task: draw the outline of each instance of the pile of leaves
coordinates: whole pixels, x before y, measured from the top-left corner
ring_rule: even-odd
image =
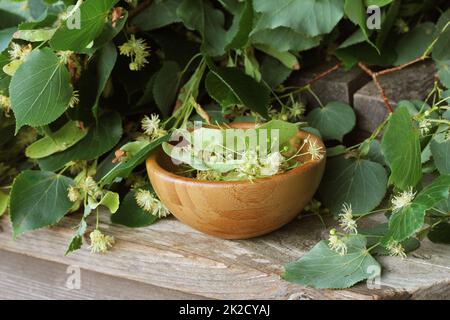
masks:
[[[235,121],[265,122],[274,119],[289,121],[320,135],[327,143],[328,167],[318,195],[324,206],[340,219],[342,230],[333,230],[328,241],[321,242],[299,261],[287,266],[285,278],[294,282],[319,287],[347,287],[372,275],[369,266],[379,266],[371,254],[403,254],[406,249],[418,247],[414,239],[428,236],[432,241],[449,243],[449,196],[450,152],[448,99],[450,83],[450,11],[446,0],[284,0],[280,1],[196,0],[3,0],[0,4],[0,134],[0,214],[9,211],[15,237],[25,232],[56,224],[70,212],[83,211],[79,225],[66,253],[81,248],[85,232],[94,227],[90,235],[92,252],[105,252],[115,240],[98,230],[98,207],[110,209],[112,222],[134,227],[148,226],[168,213],[152,191],[142,164],[153,150],[168,140],[172,131],[187,126],[190,119],[219,124]],[[374,68],[395,67],[399,70],[410,64],[429,59],[435,62],[439,79],[426,101],[404,101],[368,139],[355,146],[343,146],[343,138],[355,128],[356,117],[351,107],[337,101],[306,113],[301,94],[312,90],[313,86],[293,87],[285,84],[291,73],[317,61],[335,57],[348,69],[356,66]],[[385,223],[370,231],[357,230],[357,219],[373,212],[387,195],[389,186],[394,192]],[[377,4],[382,12],[380,30],[368,30],[366,7]],[[97,213],[97,225],[88,227],[88,216]]]

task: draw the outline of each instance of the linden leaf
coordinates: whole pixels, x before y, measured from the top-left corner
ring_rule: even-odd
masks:
[[[385,169],[381,164],[367,160],[350,158],[346,160],[345,156],[339,156],[328,160],[325,174],[319,189],[319,194],[325,206],[330,209],[333,214],[339,214],[344,203],[350,204],[355,215],[362,215],[368,213],[379,205],[384,197],[387,189],[387,174]]]
[[[98,123],[89,128],[89,131],[83,139],[68,149],[58,153],[53,154],[47,157],[39,159],[38,163],[41,169],[49,171],[55,171],[63,167],[67,163],[71,161],[84,160],[94,160],[110,150],[117,144],[122,136],[122,121],[120,115],[115,112],[111,113],[107,113],[99,117]]]
[[[48,48],[34,50],[28,57],[15,73],[11,80],[10,89],[11,107],[14,113],[16,120],[16,133],[24,125],[29,125],[34,127],[47,125],[55,120],[64,113],[68,106],[72,95],[72,88],[70,84],[70,75],[67,69],[60,61],[56,55]]]
[[[50,41],[50,46],[56,50],[69,50],[77,52],[81,52],[85,50],[88,45],[100,35],[105,25],[106,19],[110,10],[119,0],[86,0],[81,5],[79,9],[80,19],[79,25],[71,25],[69,21],[65,21],[56,32]]]
[[[1,190],[0,192],[0,217],[6,212],[8,205],[9,199],[9,195],[4,193]]]
[[[394,213],[390,218],[389,223],[389,231],[384,240],[385,243],[394,240],[400,242],[410,237],[423,226],[426,211],[430,209],[435,205],[449,197],[450,181],[450,176],[440,176],[437,178],[417,195],[411,204]]]
[[[137,205],[135,198],[136,190],[131,190],[125,197],[119,209],[115,214],[111,216],[111,222],[117,224],[124,225],[128,227],[135,228],[143,227],[148,226],[154,223],[158,220],[158,217],[144,210]]]
[[[382,139],[381,147],[387,163],[391,170],[391,175],[389,181],[401,190],[405,190],[410,187],[414,187],[420,181],[422,176],[421,159],[421,151],[419,139],[419,131],[413,126],[413,122],[406,106],[399,106],[389,120]]]
[[[355,235],[345,240],[348,249],[346,255],[340,255],[329,248],[326,241],[319,242],[314,248],[299,259],[298,261],[290,263],[285,266],[285,272],[282,277],[286,280],[293,283],[306,286],[310,286],[321,289],[344,289],[350,287],[359,282],[366,279],[372,279],[380,274],[381,268],[379,264],[368,252],[366,248],[366,240],[363,236]]]
[[[339,102],[331,102],[322,108],[315,108],[308,114],[307,119],[308,123],[313,127],[317,129],[321,132],[323,139],[328,140],[337,140],[341,142],[345,134],[349,133],[354,128],[356,121],[356,117],[353,109],[347,104]]]
[[[259,0],[254,0],[254,5],[255,11],[260,12],[261,16],[254,30],[269,29],[273,29],[281,26],[288,27],[307,36],[312,37],[323,34],[329,33],[336,25],[340,21],[344,14],[344,0],[304,0],[300,1],[286,0],[275,1]]]
[[[42,171],[32,171],[28,170],[22,172],[15,180],[12,187],[10,198],[10,214],[13,227],[14,237],[25,232],[55,224],[63,218],[74,204],[67,198],[67,189],[73,184],[73,180],[67,177],[50,172]]]
[[[89,131],[80,127],[78,121],[70,121],[61,128],[50,136],[46,136],[27,147],[25,151],[26,156],[33,159],[43,158],[58,152],[63,151],[69,148],[74,145],[86,136]]]

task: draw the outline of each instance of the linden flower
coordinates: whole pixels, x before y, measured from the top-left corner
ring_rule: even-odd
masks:
[[[97,229],[90,233],[91,246],[90,244],[91,253],[106,253],[110,247],[112,247],[115,242],[114,237],[110,236],[106,236],[99,230]]]
[[[155,210],[156,201],[151,192],[147,190],[139,189],[135,194],[135,198],[137,205],[143,209],[148,212],[153,212],[154,208]]]
[[[221,180],[222,176],[220,172],[213,170],[210,170],[206,171],[198,171],[196,177],[197,180],[213,181],[217,181]]]
[[[283,162],[285,160],[281,153],[277,152],[273,152],[267,156],[267,158],[262,161],[263,166],[261,168],[261,174],[265,176],[270,176],[274,175],[278,173]]]
[[[73,91],[72,96],[69,102],[69,108],[75,108],[78,104],[80,102],[79,97],[79,92],[77,91]]]
[[[138,71],[148,63],[147,57],[151,54],[148,52],[149,48],[143,39],[136,39],[134,35],[131,35],[131,39],[119,47],[121,55],[124,55],[131,58],[131,62],[129,66],[130,70],[134,71]]]
[[[101,189],[96,182],[91,176],[88,176],[84,181],[80,183],[79,188],[81,189],[92,197],[96,199],[100,198],[101,197],[103,193]]]
[[[151,116],[150,117],[146,116],[142,119],[141,124],[145,134],[149,136],[152,136],[158,131],[160,123],[159,115],[155,114],[151,114]]]
[[[316,142],[308,140],[308,154],[312,155],[311,156],[311,160],[320,160],[323,156],[323,150],[322,146],[318,146]]]
[[[403,208],[409,206],[414,199],[414,198],[416,194],[411,187],[409,190],[404,191],[401,193],[393,197],[392,202],[391,200],[393,211],[398,211]]]
[[[139,189],[135,194],[135,198],[137,205],[147,212],[157,217],[162,218],[168,216],[170,212],[155,195],[151,192],[147,190]]]
[[[426,135],[430,132],[432,125],[432,124],[429,119],[424,119],[419,122],[419,128],[421,136],[425,136]]]
[[[23,46],[23,47],[20,45],[16,43],[12,42],[10,46],[11,48],[12,49],[8,50],[8,54],[10,55],[11,60],[23,60],[31,51],[31,45]]]
[[[161,218],[168,217],[166,216],[170,215],[170,212],[166,206],[162,204],[162,202],[158,200],[157,210],[156,212],[158,217]]]
[[[4,111],[5,115],[8,115],[10,111],[11,107],[11,102],[9,97],[2,95],[0,95],[0,109],[1,107]]]
[[[396,241],[390,241],[386,247],[389,252],[389,253],[391,256],[395,256],[403,258],[403,259],[407,257],[404,247],[398,242]]]
[[[339,215],[340,226],[346,231],[350,233],[357,233],[357,226],[356,222],[353,218],[353,214],[351,204],[344,203],[340,214]]]
[[[289,114],[290,118],[294,119],[298,119],[299,118],[303,115],[305,111],[305,107],[300,103],[299,102],[295,102],[289,109]]]
[[[58,52],[57,53],[58,58],[59,57],[62,64],[66,64],[68,63],[70,59],[73,54],[73,52],[71,51],[60,51]]]
[[[81,200],[82,197],[80,192],[79,189],[72,186],[71,185],[68,189],[68,197],[71,202],[76,202],[80,200]]]
[[[329,238],[328,242],[328,246],[334,251],[338,253],[339,255],[343,256],[347,254],[347,246],[343,240],[336,234],[336,229],[331,229]]]
[[[260,164],[259,164],[257,156],[255,152],[246,152],[242,155],[241,162],[237,168],[237,171],[242,174],[248,177],[249,178],[255,177],[259,175],[261,168]]]

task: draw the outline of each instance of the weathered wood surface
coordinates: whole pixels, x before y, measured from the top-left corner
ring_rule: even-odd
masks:
[[[79,290],[70,279],[75,270],[64,264],[56,263],[6,251],[0,250],[0,299],[111,299],[197,299],[201,297],[161,288],[122,278],[114,277],[83,269],[80,270],[81,280]]]
[[[113,292],[107,286],[119,291],[122,286],[129,286],[130,293],[136,282],[140,285],[160,288],[160,293],[148,294],[148,298],[168,297],[179,298],[184,294],[216,299],[363,299],[450,298],[450,247],[425,241],[422,247],[406,260],[390,257],[380,258],[385,268],[379,289],[369,289],[365,282],[349,290],[319,290],[298,286],[284,281],[280,278],[283,264],[298,259],[328,232],[315,217],[304,217],[269,235],[250,240],[231,241],[214,238],[195,231],[172,218],[163,220],[148,228],[132,229],[110,224],[106,212],[102,217],[101,229],[116,237],[117,243],[109,253],[102,255],[91,255],[86,245],[79,251],[67,257],[63,254],[77,222],[77,216],[66,217],[58,226],[23,235],[14,242],[9,220],[4,216],[0,221],[0,250],[39,259],[46,270],[65,270],[67,265],[80,266],[82,284],[98,278],[92,274],[100,274],[107,279],[118,278],[109,284],[107,280],[101,281],[77,293],[66,294],[63,281],[57,281],[36,291],[38,286],[28,283],[18,271],[23,269],[20,258],[15,258],[18,265],[14,267],[0,267],[0,297],[11,297],[7,292],[15,282],[22,288],[18,296],[26,295],[28,289],[31,297],[60,297],[69,298],[82,297],[91,298],[96,297],[115,298],[115,294],[106,295],[104,291]],[[141,298],[147,295],[144,288],[135,296]],[[41,279],[51,279],[53,271]],[[54,277],[68,277],[65,273]],[[0,258],[7,257],[7,253],[3,253]],[[43,292],[33,296],[32,292]],[[38,280],[45,286],[45,281]]]

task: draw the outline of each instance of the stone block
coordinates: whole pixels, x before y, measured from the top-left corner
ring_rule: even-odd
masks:
[[[402,100],[424,100],[433,88],[435,77],[435,71],[434,64],[429,61],[424,63],[416,64],[402,70],[386,75],[379,77],[379,80],[391,104],[395,108],[398,102]],[[383,121],[388,113],[385,105],[378,89],[373,81],[371,81],[355,93],[353,106],[357,115],[357,126],[361,129],[372,133]]]
[[[334,101],[340,101],[352,105],[353,103],[353,96],[355,92],[367,83],[371,79],[363,71],[358,68],[354,68],[348,71],[341,67],[341,68],[318,81],[311,86],[314,92],[319,98],[323,104]],[[299,86],[303,86],[325,71],[336,65],[337,61],[333,61],[328,63],[313,67],[305,70],[301,70],[292,76],[291,81],[292,85]],[[308,106],[313,107],[319,106],[315,98],[311,94],[307,93],[303,96],[307,99]]]

